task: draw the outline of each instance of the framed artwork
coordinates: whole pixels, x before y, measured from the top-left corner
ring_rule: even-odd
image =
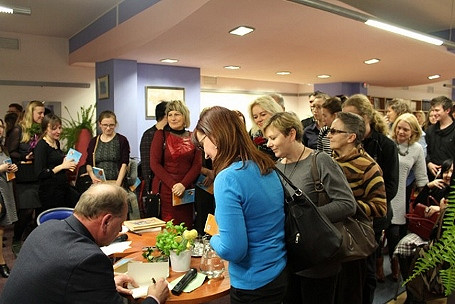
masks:
[[[98,99],[108,99],[109,97],[109,75],[105,75],[100,77],[97,79],[97,91]]]
[[[164,87],[146,86],[146,119],[155,119],[155,109],[156,105],[163,101],[167,101],[178,100],[184,101],[184,92],[185,94],[184,88],[172,87]]]

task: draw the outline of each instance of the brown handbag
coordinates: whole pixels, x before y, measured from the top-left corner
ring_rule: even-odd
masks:
[[[366,258],[374,252],[378,246],[373,229],[373,223],[359,206],[357,206],[357,210],[355,215],[346,218],[344,221],[335,223],[334,224],[340,232],[343,238],[342,244],[338,252],[333,259],[338,261],[345,262]],[[316,158],[319,153],[318,151],[313,154],[311,171],[315,189],[318,194],[318,206],[324,205],[330,202],[330,198],[328,196],[320,179]]]
[[[435,199],[431,196],[429,196],[427,201],[428,205],[420,203],[415,204],[410,206],[410,213],[406,214],[406,218],[408,219],[408,230],[418,235],[425,240],[429,240],[434,229],[437,225],[438,217],[439,219],[440,212],[436,212],[430,217],[425,217],[426,211],[429,206],[434,205],[438,205]]]

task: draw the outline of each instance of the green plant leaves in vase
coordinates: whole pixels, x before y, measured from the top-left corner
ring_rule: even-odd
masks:
[[[157,235],[156,242],[156,246],[164,255],[169,256],[171,251],[175,251],[178,256],[182,251],[189,250],[194,243],[194,239],[199,235],[195,229],[188,231],[183,222],[178,225],[174,225],[173,220],[169,220],[166,224],[165,228]]]

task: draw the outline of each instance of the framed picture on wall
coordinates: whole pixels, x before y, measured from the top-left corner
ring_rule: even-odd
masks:
[[[167,101],[178,100],[184,101],[184,97],[185,92],[184,88],[172,87],[166,87],[146,86],[146,119],[156,119],[155,110],[156,105],[163,101]]]
[[[98,90],[97,91],[98,99],[108,99],[109,97],[109,75],[105,75],[100,77],[97,79],[97,86]]]

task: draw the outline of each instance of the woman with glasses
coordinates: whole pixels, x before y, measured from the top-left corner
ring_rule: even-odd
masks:
[[[75,170],[77,163],[70,159],[66,159],[64,152],[60,149],[60,145],[59,141],[62,130],[62,122],[60,118],[53,114],[48,114],[43,119],[41,127],[43,131],[42,137],[38,142],[34,150],[35,158],[34,166],[35,174],[38,178],[39,182],[39,195],[42,206],[44,210],[57,207],[68,207],[73,208],[76,204],[79,198],[79,194],[75,189],[70,186],[67,176],[67,170]]]
[[[384,181],[382,177],[382,171],[378,165],[365,151],[362,147],[362,142],[365,132],[365,124],[362,118],[358,114],[340,112],[336,114],[336,118],[332,123],[330,131],[328,135],[334,158],[341,167],[353,192],[358,208],[370,218],[381,217],[386,216],[386,197]],[[363,303],[363,287],[365,283],[365,277],[367,262],[367,258],[360,259],[343,263],[341,271],[338,278],[337,289],[337,303]]]
[[[341,169],[327,153],[314,154],[312,149],[305,146],[302,142],[302,124],[295,114],[284,112],[273,115],[263,128],[268,141],[267,145],[274,152],[276,157],[280,159],[276,165],[292,182],[296,186],[308,195],[309,197],[327,217],[333,223],[342,221],[355,213],[356,205],[352,192]],[[317,265],[305,270],[290,275],[288,292],[285,303],[335,303],[335,290],[337,278],[341,263],[335,260]],[[318,206],[318,194],[315,190],[315,182],[311,173],[313,164],[313,157],[316,157],[317,168],[319,172],[320,179],[331,202],[322,206]],[[293,189],[286,185],[291,194]]]
[[[102,132],[101,134],[91,139],[87,149],[87,164],[86,166],[87,172],[91,178],[93,183],[98,183],[104,181],[98,176],[94,174],[93,167],[100,168],[104,171],[105,180],[114,183],[118,186],[122,186],[127,172],[127,167],[129,163],[130,146],[126,137],[116,132],[117,121],[115,113],[111,111],[104,111],[100,113],[98,120],[98,125]]]
[[[353,113],[360,115],[365,123],[365,135],[362,141],[364,150],[368,153],[381,168],[386,189],[387,207],[387,216],[380,218],[375,218],[373,224],[377,243],[382,244],[381,239],[383,232],[390,224],[392,216],[391,201],[395,196],[398,190],[399,169],[398,154],[397,148],[395,144],[388,136],[389,129],[383,115],[376,111],[373,107],[368,97],[362,94],[355,94],[348,98],[342,105],[342,111]],[[377,281],[384,281],[382,246],[380,246],[377,251],[368,258],[367,276],[364,291],[364,298],[367,303],[372,303]]]
[[[287,285],[286,264],[286,253],[284,240],[284,192],[278,176],[274,170],[274,161],[268,156],[257,149],[249,137],[244,125],[234,111],[217,106],[209,109],[202,114],[193,135],[193,142],[204,149],[205,157],[212,159],[215,177],[214,192],[216,204],[215,217],[219,227],[219,233],[213,236],[209,241],[219,256],[229,262],[229,273],[231,286],[230,303],[282,303]]]
[[[161,201],[161,218],[166,221],[174,219],[174,224],[178,224],[184,222],[190,230],[193,226],[193,219],[194,217],[193,204],[185,204],[173,206],[173,196],[182,197],[187,189],[192,188],[198,177],[201,171],[202,163],[202,158],[201,153],[193,144],[191,140],[191,132],[185,129],[190,126],[190,112],[186,105],[180,100],[176,100],[168,103],[165,111],[168,122],[169,130],[157,130],[153,139],[150,150],[150,163],[151,169],[154,173],[154,177],[152,183],[152,193],[159,193]]]

